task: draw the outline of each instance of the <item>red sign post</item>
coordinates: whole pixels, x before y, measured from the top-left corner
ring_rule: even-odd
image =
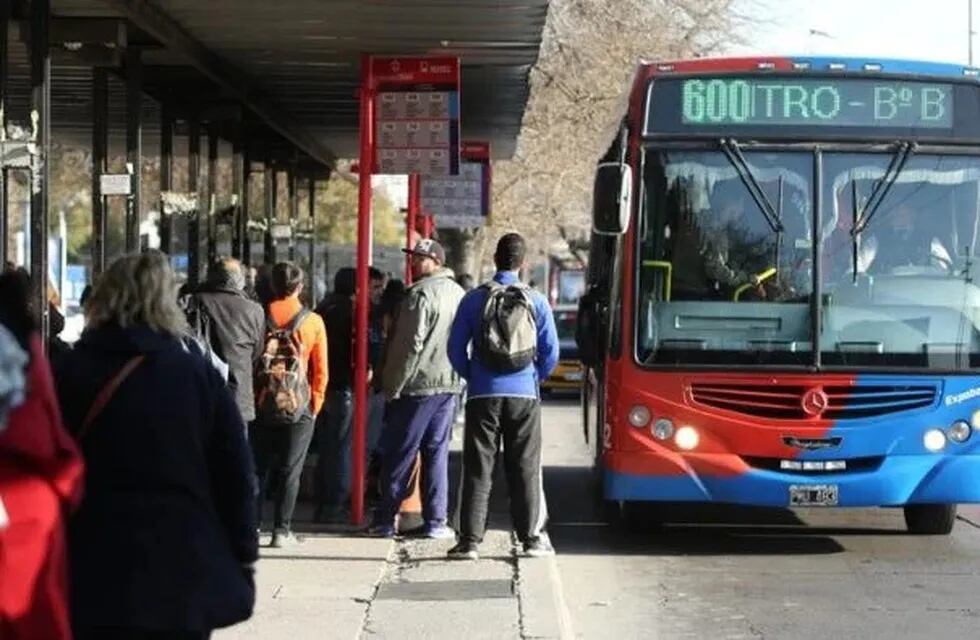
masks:
[[[358,208],[355,334],[354,403],[352,450],[351,517],[352,524],[359,525],[364,522],[364,506],[367,408],[368,332],[370,298],[369,293],[369,273],[372,238],[371,182],[375,151],[374,138],[374,106],[375,92],[371,77],[370,56],[362,56],[362,82],[360,94],[360,166]]]
[[[459,169],[460,66],[458,58],[376,58],[365,54],[361,60],[360,117],[360,140],[355,321],[354,405],[352,444],[351,521],[359,526],[364,520],[368,377],[369,273],[372,241],[371,180],[373,174],[417,174],[410,177],[410,192],[413,180],[415,197],[409,199],[409,220],[406,242],[410,247],[414,227],[411,217],[420,215],[418,175],[455,175]]]
[[[420,176],[417,174],[411,174],[408,178],[408,201],[406,225],[406,249],[411,250],[414,246],[415,240],[418,234],[416,229],[418,217],[420,214],[421,205],[420,190]],[[404,279],[405,285],[411,285],[413,278],[411,266],[412,262],[411,255],[406,255],[405,275]]]

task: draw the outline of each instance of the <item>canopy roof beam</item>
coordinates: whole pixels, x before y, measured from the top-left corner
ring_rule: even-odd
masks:
[[[187,32],[181,25],[147,0],[107,0],[107,4],[121,13],[132,23],[156,39],[167,48],[180,54],[197,70],[237,99],[271,128],[309,156],[328,166],[333,166],[335,158],[333,153],[315,139],[313,135],[295,124],[296,120],[272,101],[253,91],[254,83],[236,68],[211,51]]]

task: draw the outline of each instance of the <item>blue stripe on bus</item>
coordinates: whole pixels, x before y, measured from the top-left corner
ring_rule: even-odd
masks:
[[[819,71],[831,70],[831,64],[838,65],[843,64],[845,69],[835,69],[843,71],[871,71],[866,69],[864,65],[880,65],[880,70],[875,68],[875,72],[947,77],[964,78],[964,70],[968,68],[962,65],[947,63],[886,58],[880,59],[872,58],[835,57],[820,56],[787,56],[794,63],[809,63],[812,70]]]
[[[810,475],[784,473],[755,469],[738,476],[717,477],[663,476],[620,473],[610,470],[605,471],[604,495],[607,499],[674,502],[713,502],[776,507],[789,507],[789,489],[791,485],[835,484],[839,489],[839,506],[850,507],[890,506],[912,503],[980,503],[980,484],[977,480],[980,467],[980,455],[958,455],[926,454],[886,458],[878,470],[869,472]]]

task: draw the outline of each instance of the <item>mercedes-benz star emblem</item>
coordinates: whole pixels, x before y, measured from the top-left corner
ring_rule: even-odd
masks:
[[[822,388],[814,388],[806,392],[801,399],[801,407],[804,413],[809,416],[814,417],[821,415],[828,407],[829,403],[829,398]]]

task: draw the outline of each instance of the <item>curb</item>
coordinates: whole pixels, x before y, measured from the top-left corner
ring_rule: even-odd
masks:
[[[522,638],[556,638],[562,640],[572,640],[576,637],[571,617],[565,599],[556,557],[540,558],[530,558],[521,556],[515,547],[517,574],[516,589],[520,607]]]

